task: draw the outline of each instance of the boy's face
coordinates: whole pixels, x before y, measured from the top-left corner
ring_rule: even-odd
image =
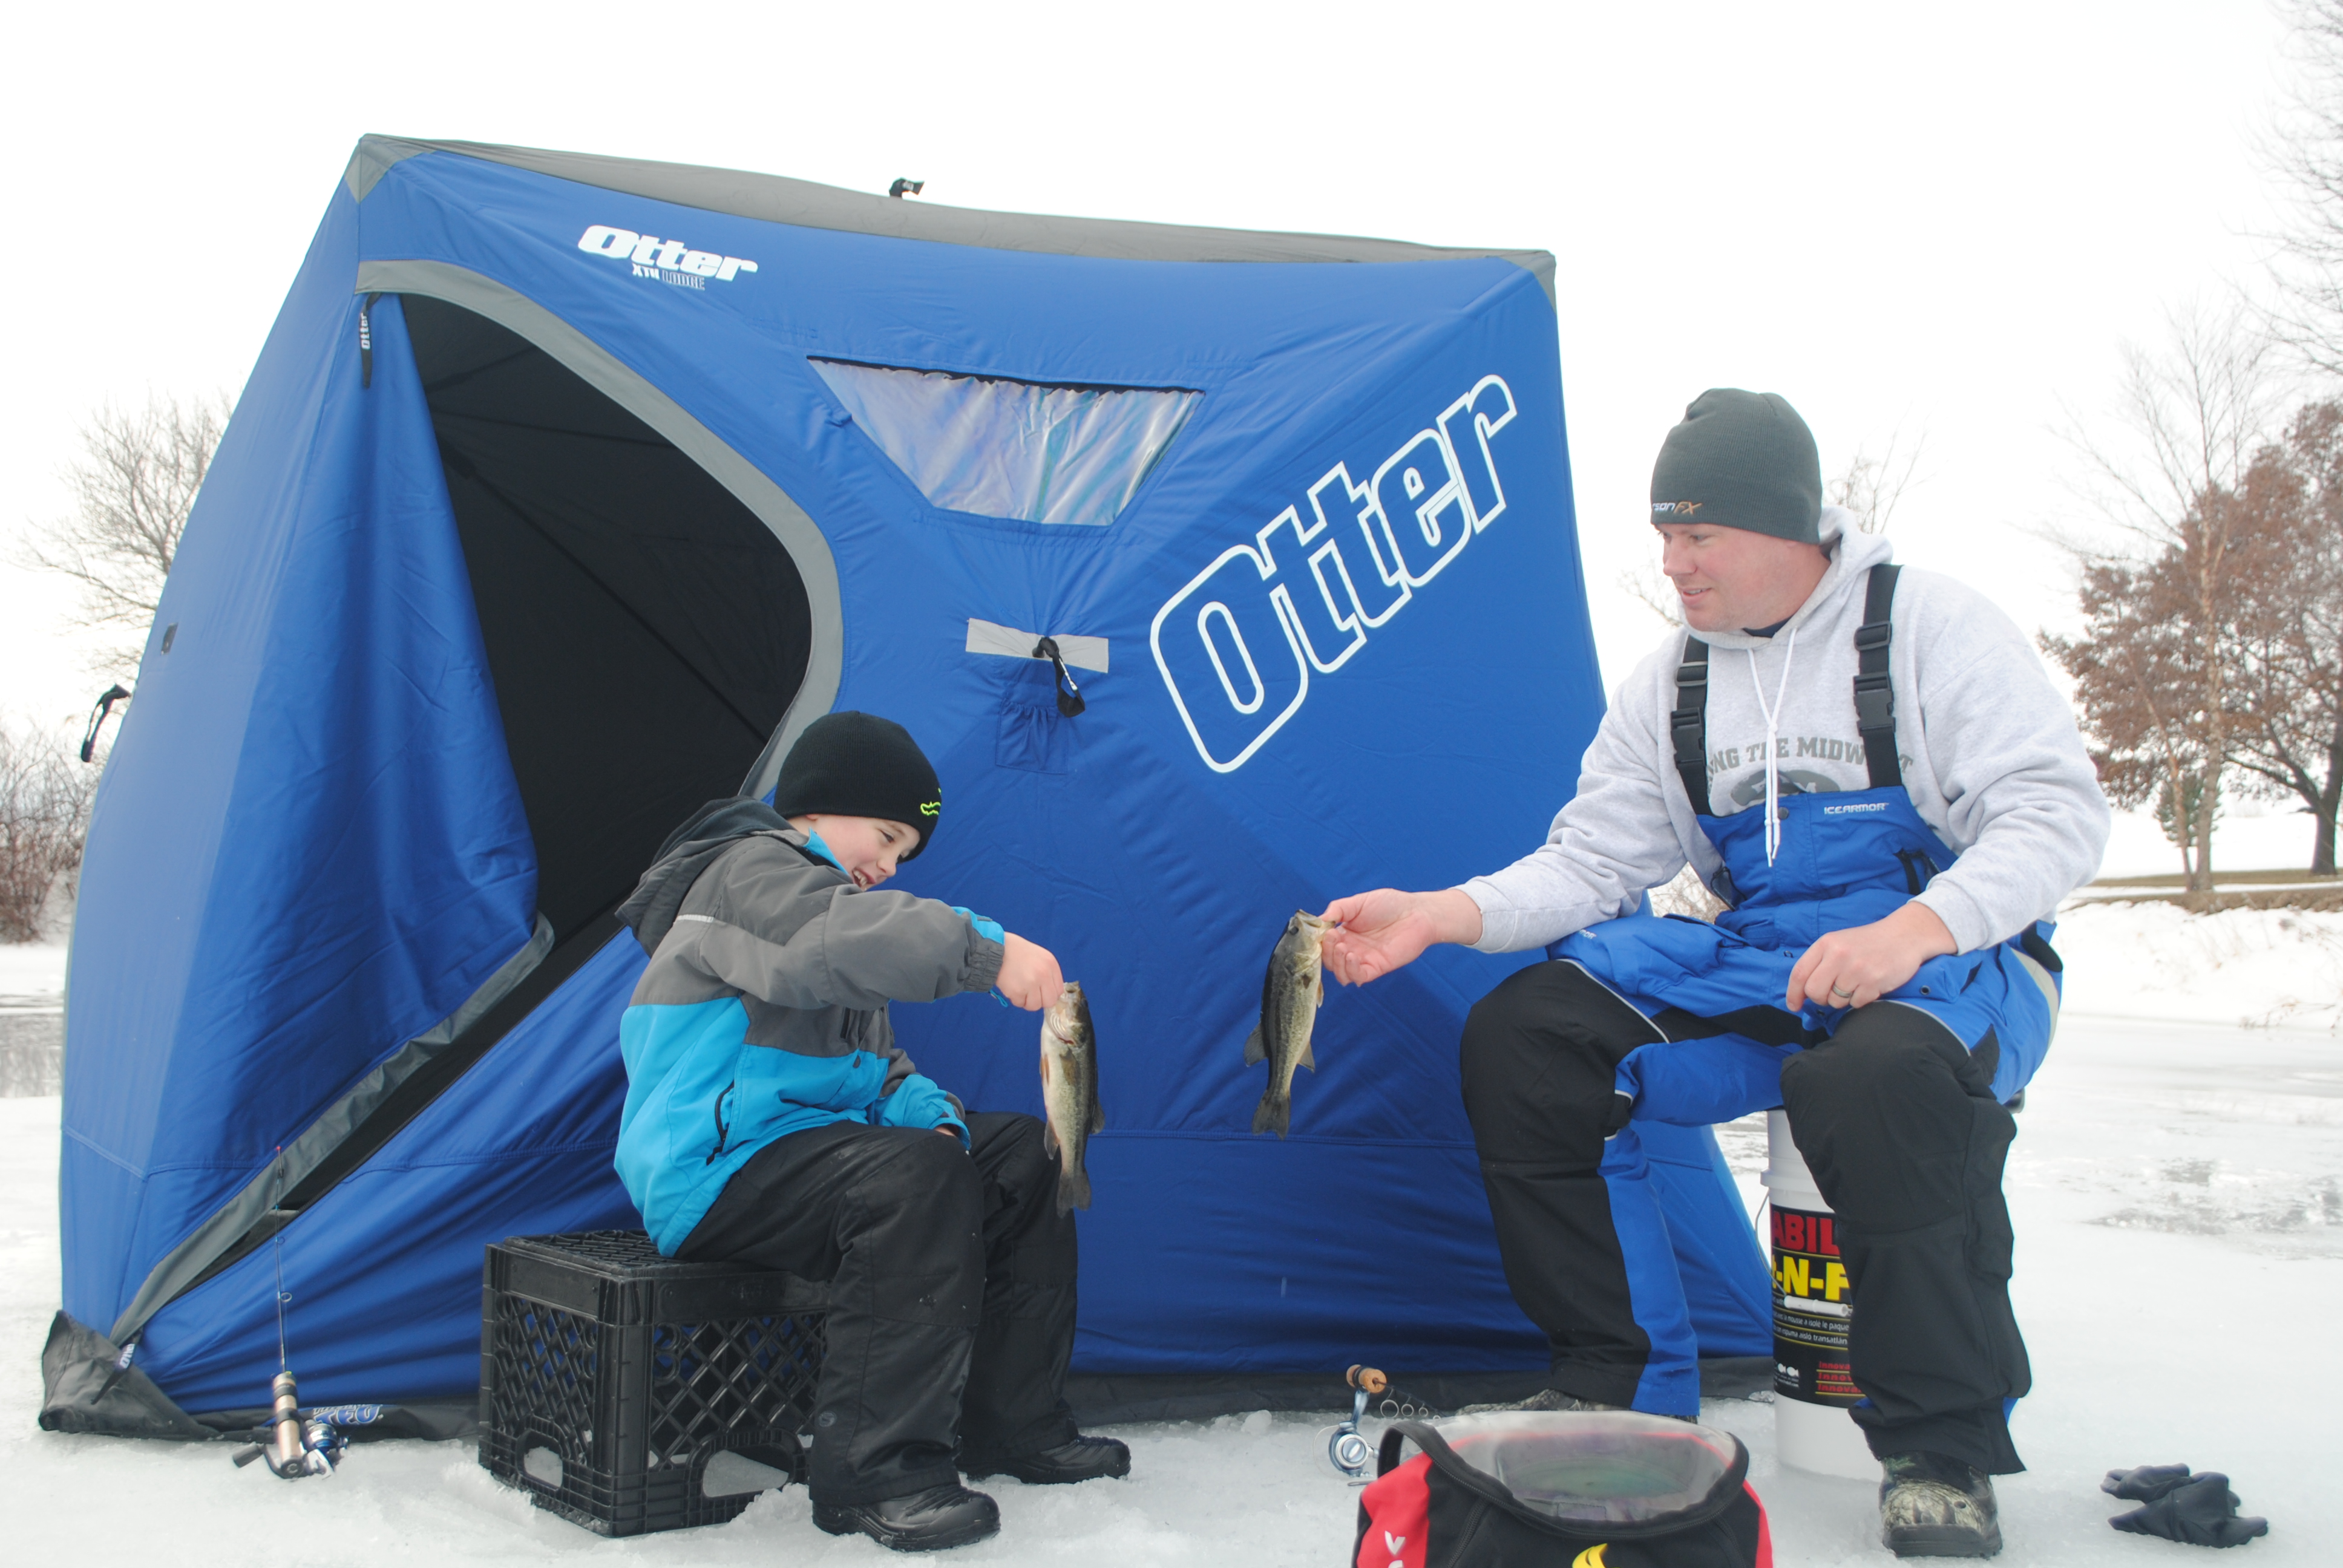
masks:
[[[811,813],[789,819],[801,831],[819,834],[829,849],[860,888],[869,890],[886,880],[895,873],[900,858],[918,845],[916,829],[893,820],[831,814]]]

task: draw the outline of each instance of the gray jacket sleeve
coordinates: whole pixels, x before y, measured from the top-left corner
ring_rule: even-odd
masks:
[[[1936,789],[1921,805],[1925,816],[1942,810],[1941,832],[1960,850],[1956,863],[1934,878],[1916,900],[1940,917],[1963,953],[2008,939],[2055,910],[2061,899],[2095,874],[2109,836],[2111,813],[2068,704],[2057,692],[2021,629],[1982,594],[1940,578],[1925,598],[1916,597],[1914,625],[1908,629],[1926,753]]]
[[[977,932],[970,919],[935,900],[883,890],[861,890],[774,839],[751,839],[709,869],[687,902],[679,921],[705,920],[699,950],[719,980],[739,990],[781,1007],[875,1009],[893,1000],[925,1001],[991,987],[997,979],[1004,946]]]

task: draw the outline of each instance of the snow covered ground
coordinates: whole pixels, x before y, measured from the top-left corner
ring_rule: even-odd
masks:
[[[2033,1354],[2037,1392],[2020,1407],[2014,1431],[2032,1470],[2000,1485],[2010,1563],[2088,1567],[2187,1562],[2193,1549],[2115,1533],[2097,1481],[2107,1467],[2178,1461],[2228,1473],[2246,1506],[2273,1522],[2247,1563],[2332,1563],[2336,1480],[2320,1435],[2343,1399],[2343,1048],[2336,1025],[2343,918],[2242,911],[2197,919],[2153,905],[2076,910],[2059,932],[2074,979],[2069,1016],[2023,1115],[2007,1184],[2019,1239],[2016,1294]],[[481,1560],[673,1563],[881,1562],[878,1547],[815,1533],[801,1490],[766,1494],[729,1525],[608,1543],[537,1510],[479,1469],[468,1444],[386,1443],[354,1450],[337,1476],[292,1485],[230,1466],[225,1446],[187,1448],[45,1434],[35,1430],[38,1347],[56,1302],[55,1098],[0,1100],[0,1513],[23,1562],[244,1563],[266,1553],[364,1564]],[[952,1561],[1226,1565],[1325,1564],[1346,1558],[1356,1493],[1325,1466],[1316,1432],[1332,1417],[1256,1414],[1119,1429],[1137,1455],[1131,1480],[1055,1490],[987,1483],[1003,1507],[1004,1533]],[[1785,1471],[1775,1463],[1768,1404],[1712,1401],[1704,1415],[1747,1442],[1783,1565],[1884,1563],[1870,1486]],[[1737,1123],[1725,1137],[1754,1203],[1764,1133]],[[43,994],[27,976],[0,967],[0,994]]]

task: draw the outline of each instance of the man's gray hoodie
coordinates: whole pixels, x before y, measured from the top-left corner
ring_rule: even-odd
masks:
[[[2014,936],[2095,873],[2108,836],[2111,815],[2071,713],[2022,631],[1977,591],[1937,573],[1906,568],[1895,596],[1890,668],[1904,781],[1917,812],[1960,858],[1918,894],[1966,952]],[[1546,844],[1510,866],[1463,886],[1483,913],[1483,951],[1540,948],[1592,924],[1634,911],[1644,890],[1667,884],[1687,862],[1712,886],[1721,861],[1699,827],[1675,766],[1669,720],[1685,636],[1673,632],[1621,685],[1583,762],[1577,794],[1555,817]],[[1852,530],[1849,513],[1825,507],[1821,528],[1833,559],[1809,600],[1771,638],[1730,632],[1695,634],[1711,646],[1707,710],[1711,810],[1725,816],[1765,802],[1765,705],[1781,690],[1775,759],[1779,791],[1865,789],[1870,783],[1851,694],[1868,569],[1893,556],[1886,539]]]

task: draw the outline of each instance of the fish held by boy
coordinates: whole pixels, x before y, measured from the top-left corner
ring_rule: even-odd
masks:
[[[1067,981],[1060,997],[1045,1010],[1041,1028],[1041,1070],[1046,1120],[1044,1148],[1061,1161],[1055,1204],[1060,1214],[1091,1206],[1091,1184],[1083,1163],[1088,1138],[1103,1124],[1099,1098],[1095,1031],[1081,986]]]
[[[1277,943],[1264,977],[1260,1024],[1245,1042],[1246,1064],[1270,1063],[1269,1081],[1251,1128],[1255,1134],[1272,1129],[1283,1139],[1291,1123],[1292,1079],[1297,1066],[1316,1067],[1311,1043],[1316,1012],[1324,1000],[1322,945],[1329,923],[1304,911],[1296,911]]]

